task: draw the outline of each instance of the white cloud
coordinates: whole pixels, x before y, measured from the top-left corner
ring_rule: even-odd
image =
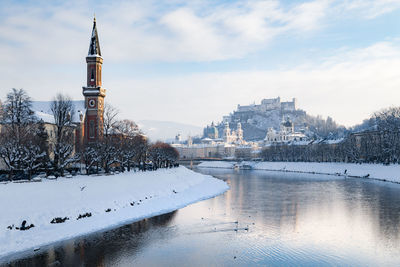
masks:
[[[396,0],[348,0],[344,1],[324,0],[317,0],[285,5],[278,0],[229,2],[222,4],[200,1],[176,1],[171,3],[156,1],[145,1],[104,3],[97,5],[99,30],[101,42],[108,60],[113,61],[143,62],[148,61],[216,61],[242,57],[266,48],[273,40],[284,34],[298,36],[318,30],[331,18],[344,13],[354,14],[353,12],[372,18],[399,8],[400,2]],[[90,3],[77,1],[61,4],[47,4],[39,7],[27,5],[12,5],[0,8],[0,31],[1,35],[0,46],[0,60],[8,64],[23,61],[28,65],[36,64],[40,60],[41,64],[58,62],[69,63],[76,62],[86,50],[91,25],[89,10],[93,10]]]
[[[98,5],[98,24],[102,43],[107,49],[108,60],[144,61],[148,60],[167,61],[213,61],[241,57],[265,47],[272,40],[281,34],[292,32],[312,31],[318,28],[328,6],[328,1],[317,0],[285,7],[278,1],[274,0],[248,1],[221,4],[211,4],[207,2],[182,2],[176,5],[159,2],[119,2]],[[89,6],[77,2],[72,4],[50,5],[41,7],[23,6],[16,6],[3,11],[4,17],[0,25],[3,43],[8,44],[7,52],[18,56],[21,46],[29,53],[23,58],[35,60],[39,58],[43,61],[66,60],[75,60],[77,57],[65,57],[65,55],[77,55],[76,51],[81,51],[82,41],[87,41],[87,36],[90,29]]]
[[[370,19],[400,7],[399,1],[356,1],[317,0],[285,5],[276,0],[229,2],[223,4],[199,1],[177,1],[172,4],[167,4],[156,1],[117,2],[98,5],[96,9],[102,52],[105,58],[103,78],[108,90],[107,100],[120,108],[126,116],[135,119],[173,120],[201,125],[230,112],[239,104],[246,104],[266,98],[280,96],[286,100],[297,96],[301,107],[314,114],[330,115],[347,126],[359,122],[373,111],[385,106],[395,105],[400,96],[400,79],[397,71],[400,67],[400,46],[398,41],[381,42],[358,50],[340,49],[317,65],[314,58],[298,67],[272,71],[257,71],[206,73],[176,76],[135,79],[109,76],[107,63],[172,62],[214,61],[245,57],[267,47],[271,42],[283,35],[301,35],[312,34],[324,27],[324,23],[341,13],[361,15]],[[26,88],[35,99],[42,100],[49,99],[60,91],[70,94],[73,98],[80,99],[82,86],[86,78],[84,58],[87,52],[91,27],[91,9],[85,1],[52,6],[34,7],[25,5],[0,8],[0,45],[0,98],[4,97],[9,88]]]
[[[352,11],[360,14],[364,17],[369,19],[373,19],[377,17],[393,11],[400,8],[400,1],[396,0],[348,0],[342,1],[338,0],[339,5],[340,9],[346,12]]]
[[[356,124],[367,118],[375,111],[388,106],[397,105],[400,98],[400,76],[398,71],[400,67],[400,42],[382,42],[365,48],[354,50],[347,50],[328,58],[321,64],[308,64],[291,69],[271,71],[258,71],[196,74],[170,78],[133,80],[128,83],[135,85],[135,92],[139,95],[147,95],[150,110],[158,109],[167,111],[160,113],[150,113],[146,110],[141,109],[143,99],[133,99],[118,100],[126,114],[141,118],[167,120],[173,120],[200,125],[221,119],[225,115],[234,110],[237,104],[249,104],[254,102],[259,102],[264,98],[271,98],[279,96],[284,99],[298,98],[300,107],[315,115],[331,116],[340,123],[349,126]],[[111,81],[115,86],[112,93],[117,95],[122,94],[127,89],[116,81]],[[149,90],[152,94],[148,95]]]

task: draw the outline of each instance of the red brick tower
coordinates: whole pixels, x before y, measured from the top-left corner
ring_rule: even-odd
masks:
[[[103,134],[103,123],[104,101],[106,90],[102,86],[101,76],[103,59],[101,55],[99,41],[96,24],[96,20],[94,17],[93,27],[88,55],[86,58],[87,66],[87,86],[83,88],[83,94],[85,98],[85,105],[86,111],[84,131],[84,142],[95,142],[102,138]]]

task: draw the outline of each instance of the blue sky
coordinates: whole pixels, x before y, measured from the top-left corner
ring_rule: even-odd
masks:
[[[347,127],[360,122],[381,108],[398,105],[400,98],[400,1],[386,0],[242,1],[0,1],[0,100],[12,88],[24,88],[36,100],[50,100],[58,91],[68,94],[75,99],[82,99],[81,88],[85,82],[85,63],[94,12],[97,18],[101,49],[104,58],[103,83],[107,90],[107,101],[120,109],[122,117],[137,120],[147,119],[175,121],[202,126],[211,121],[217,121],[230,112],[239,104],[244,105],[279,96],[284,100],[296,97],[300,107],[314,115],[330,116]]]

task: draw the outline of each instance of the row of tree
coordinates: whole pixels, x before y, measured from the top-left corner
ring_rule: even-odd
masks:
[[[330,140],[325,140],[318,142],[311,142],[307,145],[292,145],[285,143],[278,143],[265,148],[261,153],[261,157],[267,161],[294,161],[317,162],[328,162],[381,163],[385,164],[396,163],[400,163],[400,107],[393,107],[376,112],[368,121],[368,126],[363,126],[363,131],[350,133],[341,142],[333,142]]]
[[[150,144],[145,136],[140,133],[136,124],[130,120],[117,120],[118,111],[110,105],[105,105],[104,114],[104,133],[97,143],[82,143],[77,139],[75,131],[78,124],[72,121],[75,113],[73,103],[70,98],[60,94],[55,97],[50,106],[53,117],[52,123],[46,123],[35,116],[32,110],[32,101],[23,89],[13,89],[8,93],[3,106],[0,102],[0,157],[10,180],[22,177],[30,179],[35,173],[45,172],[49,175],[64,176],[66,169],[79,171],[83,165],[86,174],[104,172],[108,173],[115,169],[130,171],[133,167],[145,170],[176,166],[175,163],[179,156],[178,151],[167,144],[159,142]]]

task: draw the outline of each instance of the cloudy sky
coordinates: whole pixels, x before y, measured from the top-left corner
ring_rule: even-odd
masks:
[[[400,105],[400,0],[319,0],[311,1],[291,0],[241,1],[81,1],[16,1],[0,0],[0,100],[13,88],[25,88],[34,100],[50,100],[58,92],[66,93],[74,99],[82,99],[81,88],[85,84],[86,72],[85,58],[88,49],[94,11],[96,16],[103,59],[103,84],[107,91],[107,101],[120,109],[122,117],[137,120],[147,119],[182,122],[201,126],[213,120],[217,121],[241,104],[259,103],[262,99],[280,96],[283,100],[298,99],[299,107],[314,115],[330,116],[343,125],[350,126],[360,122],[373,112],[385,107]]]

